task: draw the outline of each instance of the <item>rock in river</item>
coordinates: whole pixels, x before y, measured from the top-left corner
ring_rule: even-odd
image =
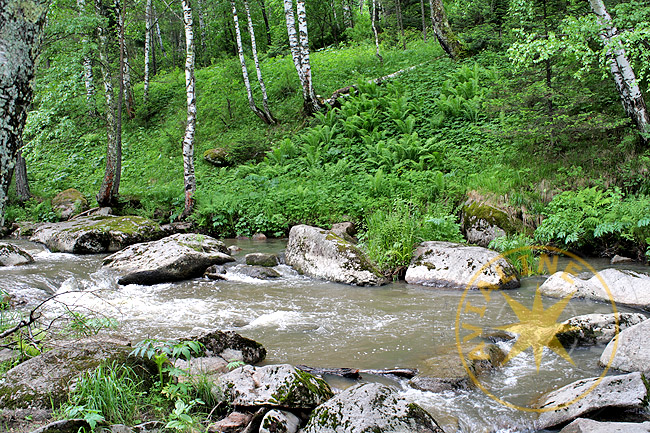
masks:
[[[636,423],[610,422],[602,422],[593,420],[586,418],[579,418],[574,421],[562,429],[559,433],[650,433],[650,422]]]
[[[381,285],[387,283],[387,279],[383,276],[379,270],[356,245],[329,230],[303,225],[298,225],[291,228],[286,253],[286,262],[299,272],[312,277],[347,284],[363,286]]]
[[[609,343],[616,334],[616,316],[618,316],[618,322],[619,332],[644,321],[647,317],[638,313],[612,313],[608,314],[590,314],[573,317],[562,323],[563,327],[561,331],[556,335],[559,341],[565,346],[570,346],[574,344],[581,345],[604,345]]]
[[[246,265],[257,266],[273,267],[279,264],[278,257],[277,255],[268,253],[250,253],[245,256]]]
[[[34,261],[31,255],[14,245],[5,243],[0,243],[0,266],[14,266],[26,264],[33,263]]]
[[[304,429],[304,433],[369,433],[373,432],[392,433],[442,433],[443,431],[426,411],[416,404],[408,402],[399,395],[396,389],[388,386],[376,383],[366,383],[349,388],[315,409]]]
[[[539,409],[552,407],[556,409],[540,413],[537,428],[542,429],[549,428],[561,425],[581,416],[604,409],[616,408],[620,411],[642,409],[647,393],[646,387],[639,372],[622,375],[605,377],[598,383],[599,378],[590,378],[577,381],[550,393],[543,399]]]
[[[227,249],[222,242],[208,236],[192,234],[177,234],[155,241],[133,245],[104,259],[103,265],[127,274],[118,279],[118,284],[140,284],[147,285],[181,280],[201,276],[209,266],[234,261],[232,257],[227,254]]]
[[[601,365],[610,365],[610,367],[623,371],[630,372],[637,371],[643,373],[646,377],[650,376],[650,320],[646,320],[638,324],[620,332],[616,340],[611,341],[606,347],[601,356],[600,361]],[[614,357],[612,359],[612,353],[615,349]]]
[[[137,216],[124,216],[120,217],[108,216],[89,216],[58,223],[47,223],[38,227],[30,239],[31,241],[43,243],[52,251],[78,254],[93,253],[116,252],[129,245],[161,238],[165,235],[158,224],[145,218]]]
[[[510,263],[496,252],[485,248],[465,245],[448,242],[431,241],[420,244],[416,250],[414,258],[406,272],[405,278],[407,283],[444,288],[465,289],[468,285],[473,289],[485,286],[502,289],[518,288],[520,284],[515,270]]]

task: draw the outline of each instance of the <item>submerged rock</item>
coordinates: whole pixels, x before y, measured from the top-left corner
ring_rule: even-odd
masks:
[[[14,266],[28,264],[35,262],[30,254],[24,251],[18,247],[14,245],[5,243],[0,243],[0,266]]]
[[[155,241],[133,245],[104,259],[103,265],[127,274],[118,279],[118,284],[142,284],[147,285],[181,280],[201,276],[209,266],[234,261],[232,257],[227,254],[227,249],[222,242],[208,236],[192,234],[177,234]]]
[[[246,265],[257,266],[272,267],[278,265],[279,263],[277,255],[268,253],[250,253],[245,256]]]
[[[62,220],[69,220],[72,216],[88,210],[88,202],[81,192],[73,188],[71,188],[58,193],[52,200],[52,209],[58,214]]]
[[[347,284],[363,286],[370,286],[386,284],[387,280],[376,267],[356,245],[328,230],[302,225],[291,227],[286,253],[286,263],[301,273],[316,278]]]
[[[448,242],[431,241],[420,244],[417,248],[412,261],[406,272],[406,283],[445,288],[464,289],[468,287],[474,289],[481,287],[489,287],[501,289],[508,289],[517,288],[520,284],[515,270],[510,263],[496,252],[485,248]]]
[[[47,223],[38,227],[30,239],[31,241],[43,243],[52,251],[79,254],[113,252],[118,251],[129,245],[161,238],[164,234],[158,224],[145,218],[137,216],[124,216],[120,217],[106,216],[89,216],[58,223]]]
[[[559,433],[650,433],[650,422],[636,423],[612,422],[601,422],[585,418],[579,418],[574,421],[562,429]]]
[[[369,433],[373,432],[392,433],[444,433],[430,414],[416,404],[409,403],[399,395],[396,389],[388,386],[376,383],[365,383],[347,389],[315,409],[304,429],[304,433]]]
[[[631,258],[618,255],[616,255],[610,259],[610,264],[629,263],[634,262],[634,259]]]
[[[647,392],[646,387],[639,372],[624,375],[604,377],[598,384],[599,378],[590,378],[577,381],[550,393],[543,398],[538,408],[542,409],[556,406],[556,409],[540,413],[537,424],[538,429],[545,429],[561,425],[587,414],[604,409],[617,408],[619,414],[626,410],[637,410],[643,408]]]
[[[563,327],[561,331],[556,335],[558,339],[564,346],[579,345],[590,345],[605,344],[609,343],[616,334],[616,315],[618,319],[619,332],[644,321],[647,317],[638,313],[611,313],[609,314],[590,314],[573,317],[567,320],[562,323]]]
[[[258,367],[246,365],[220,377],[217,383],[230,399],[232,405],[238,407],[247,407],[264,406],[291,409],[312,409],[332,397],[333,394],[328,384],[324,381],[287,364]]]
[[[616,340],[611,341],[606,347],[601,356],[599,361],[601,365],[608,365],[612,368],[628,372],[640,372],[650,377],[650,320],[646,320],[638,324],[628,328],[620,332]],[[613,360],[611,354],[615,350]]]
[[[46,408],[57,407],[67,399],[69,388],[73,381],[84,373],[93,370],[102,363],[115,361],[116,363],[129,365],[149,383],[153,377],[157,377],[157,368],[154,362],[146,358],[131,356],[130,352],[134,349],[124,341],[110,340],[90,340],[73,341],[64,346],[44,353],[28,360],[9,370],[0,383],[0,407],[11,409],[16,408]]]
[[[281,277],[281,274],[275,270],[271,268],[263,266],[242,266],[237,268],[237,272],[242,274],[253,278],[266,280],[269,279],[273,279]]]
[[[557,272],[547,279],[540,287],[540,294],[551,297],[562,298],[572,293],[574,298],[581,298],[598,300],[608,302],[612,300],[618,305],[623,305],[650,310],[650,276],[630,271],[624,271],[610,268],[602,271],[588,279],[584,279],[562,272]],[[601,282],[600,277],[604,280],[611,294],[611,299]]]

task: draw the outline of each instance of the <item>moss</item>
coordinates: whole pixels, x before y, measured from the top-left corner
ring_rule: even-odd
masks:
[[[518,233],[524,230],[524,226],[523,222],[510,217],[506,212],[491,205],[475,201],[471,201],[470,203],[465,205],[462,210],[463,218],[463,227],[469,228],[479,220],[484,220],[493,226],[496,226],[502,229],[508,234]]]
[[[283,386],[279,387],[276,393],[272,394],[272,398],[275,404],[282,407],[291,407],[296,405],[300,406],[306,404],[315,404],[318,402],[306,402],[302,401],[301,397],[310,394],[320,397],[318,401],[331,398],[333,394],[326,382],[300,370],[295,370],[294,379]],[[308,394],[304,391],[308,389]]]

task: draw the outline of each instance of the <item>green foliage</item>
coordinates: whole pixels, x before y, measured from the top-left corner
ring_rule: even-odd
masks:
[[[538,259],[533,248],[528,248],[534,244],[534,239],[524,234],[519,234],[509,235],[496,238],[489,243],[488,247],[504,254],[515,268],[520,276],[524,277],[534,275],[537,271],[537,265]]]
[[[435,101],[437,107],[444,117],[449,118],[461,118],[473,122],[477,122],[482,111],[482,105],[484,101],[486,90],[480,85],[481,75],[485,73],[476,62],[472,67],[464,65],[456,72],[453,78],[444,82],[441,89],[439,98]]]

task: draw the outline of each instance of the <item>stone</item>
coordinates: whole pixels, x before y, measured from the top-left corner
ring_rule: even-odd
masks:
[[[578,276],[571,275],[561,271],[553,274],[539,288],[541,294],[549,297],[562,298],[572,293],[574,298],[580,298],[597,300],[608,302],[612,300],[618,305],[625,305],[650,311],[650,276],[631,271],[626,271],[610,268],[601,271],[588,279],[583,279]],[[611,294],[611,299],[601,282],[599,276],[604,280]]]
[[[490,203],[486,197],[479,196],[477,192],[471,192],[470,197],[464,204],[461,211],[461,228],[468,242],[483,247],[488,247],[489,243],[496,238],[505,236],[509,234],[520,232],[523,227],[523,222],[510,216],[502,209],[495,205]]]
[[[313,411],[307,424],[304,429],[304,433],[370,433],[374,432],[391,433],[442,433],[443,431],[429,413],[416,404],[410,403],[401,397],[395,388],[376,383],[364,383],[347,389],[318,407]]]
[[[468,389],[470,386],[470,381],[468,377],[443,378],[439,377],[420,376],[416,376],[408,382],[409,386],[417,390],[437,393],[449,390],[457,390]]]
[[[164,231],[167,236],[179,233],[190,233],[194,228],[193,222],[173,222],[173,223],[161,225],[161,229]]]
[[[355,225],[351,222],[343,222],[341,223],[337,223],[332,226],[331,232],[344,239],[355,244],[358,240],[354,237],[357,232]]]
[[[254,241],[265,241],[267,240],[267,236],[265,234],[261,233],[256,233],[252,235],[251,239]]]
[[[629,263],[633,262],[635,261],[631,258],[618,255],[616,255],[610,259],[610,264]]]
[[[159,239],[165,235],[157,223],[142,217],[136,216],[109,217],[103,216],[87,216],[73,219],[69,221],[57,223],[44,223],[36,229],[30,240],[45,244],[50,251],[79,254],[115,252],[136,243]]]
[[[71,419],[67,420],[61,420],[52,422],[44,426],[32,431],[31,433],[77,433],[81,431],[91,431],[90,425],[87,421],[80,419]]]
[[[30,359],[9,370],[0,383],[0,407],[11,409],[16,408],[50,408],[66,401],[70,385],[85,372],[93,370],[102,363],[116,361],[114,362],[130,365],[147,383],[151,384],[153,379],[157,377],[157,367],[153,361],[146,358],[129,355],[134,348],[127,346],[128,342],[120,340],[96,339],[87,339],[74,341]]]
[[[227,361],[231,361],[233,357],[232,351],[238,351],[241,355],[241,360],[248,364],[255,364],[264,360],[266,356],[266,350],[260,343],[244,337],[233,331],[220,331],[216,330],[199,336],[190,337],[185,340],[197,341],[203,345],[206,356],[219,356],[223,358]]]
[[[6,243],[0,243],[0,266],[15,266],[29,264],[34,262],[34,260],[30,254],[24,251],[18,247],[14,245]]]
[[[214,280],[225,280],[227,271],[224,265],[212,265],[207,268],[204,272],[204,277]]]
[[[278,409],[273,409],[266,413],[266,414],[262,420],[259,431],[259,433],[296,433],[300,426],[300,420],[297,416],[290,412],[277,410]]]
[[[262,266],[240,266],[236,268],[237,272],[250,277],[264,280],[278,278],[282,275],[274,269]]]
[[[225,148],[213,148],[205,151],[203,155],[204,160],[213,165],[217,167],[226,167],[232,165],[232,160],[231,162],[230,156]]]
[[[559,433],[650,433],[650,422],[636,423],[610,422],[602,422],[593,420],[586,418],[579,418],[574,421],[562,429]]]
[[[189,360],[179,359],[175,360],[174,365],[177,368],[187,372],[191,375],[203,375],[213,379],[230,371],[227,367],[228,361],[220,356],[214,356],[212,357],[194,357]]]
[[[81,192],[73,188],[71,188],[58,193],[52,200],[52,207],[55,213],[60,216],[61,220],[69,220],[72,216],[88,210],[88,202]]]
[[[251,421],[253,416],[252,414],[239,412],[233,412],[225,418],[215,423],[209,425],[208,429],[208,433],[237,433],[242,432]]]
[[[618,316],[618,322],[619,332],[643,321],[646,320],[646,316],[638,313],[612,313],[608,314],[590,314],[573,317],[561,323],[563,327],[556,336],[561,343],[565,346],[580,345],[605,345],[609,343],[616,334],[616,316]]]
[[[230,254],[231,255],[237,254],[238,253],[242,251],[242,248],[236,245],[231,245],[227,247]]]
[[[509,262],[497,252],[480,247],[464,245],[450,242],[428,241],[420,244],[415,251],[414,257],[406,272],[405,279],[407,283],[442,288],[463,289],[467,288],[476,289],[480,286],[501,289],[510,289],[519,287],[520,283],[515,270]]]
[[[286,263],[301,273],[312,277],[340,283],[362,286],[373,286],[386,284],[388,281],[381,272],[366,256],[357,246],[328,230],[318,228],[305,225],[298,225],[291,228],[285,255]]]
[[[620,411],[642,409],[647,393],[646,387],[639,372],[616,376],[605,376],[590,392],[589,390],[598,382],[599,378],[590,378],[577,381],[552,392],[543,397],[538,408],[542,409],[552,407],[558,408],[540,413],[537,423],[537,429],[546,429],[564,424],[589,413],[606,409],[616,408]],[[584,393],[583,397],[579,398]]]
[[[247,265],[256,266],[261,266],[272,267],[278,265],[279,263],[277,255],[268,253],[250,253],[245,256],[245,260]]]
[[[289,409],[312,409],[321,404],[333,396],[331,389],[325,381],[286,364],[257,367],[246,365],[238,368],[218,378],[217,384],[230,399],[231,404],[236,407],[247,407],[264,406]]]
[[[608,344],[602,354],[599,361],[600,365],[608,365],[612,368],[627,372],[640,372],[650,377],[650,320],[646,320],[620,332],[617,338]],[[611,352],[615,351],[613,359]]]
[[[232,257],[227,254],[227,249],[222,242],[208,236],[193,234],[175,234],[157,241],[143,243],[130,246],[104,259],[103,266],[116,270],[124,275],[118,280],[118,284],[141,284],[146,285],[183,280],[201,276],[212,265],[235,261]]]

